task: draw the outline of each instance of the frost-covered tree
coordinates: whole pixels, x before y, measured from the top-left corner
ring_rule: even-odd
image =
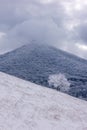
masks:
[[[49,86],[54,88],[62,92],[68,92],[70,87],[70,83],[69,82],[65,76],[64,74],[58,73],[60,74],[56,74],[50,75],[48,80]]]

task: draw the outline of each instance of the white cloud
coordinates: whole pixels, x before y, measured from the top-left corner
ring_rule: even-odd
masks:
[[[52,3],[54,0],[40,0],[41,3],[46,4]]]
[[[0,32],[0,40],[3,36],[7,35],[3,32]]]
[[[80,49],[84,51],[87,51],[87,45],[82,44],[78,44],[77,42],[76,46]]]

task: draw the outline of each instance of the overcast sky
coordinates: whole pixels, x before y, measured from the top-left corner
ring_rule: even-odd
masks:
[[[32,43],[30,42],[35,41],[39,43],[49,44],[67,51],[75,54],[79,56],[87,59],[87,0],[0,0],[0,53],[4,53],[8,51],[12,50],[25,44]]]

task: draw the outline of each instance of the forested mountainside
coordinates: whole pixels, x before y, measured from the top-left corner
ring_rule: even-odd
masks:
[[[54,74],[62,73],[62,74],[66,75],[67,78],[71,84],[70,89],[68,93],[69,94],[80,98],[87,99],[87,61],[85,60],[68,53],[61,50],[55,48],[51,46],[36,44],[29,44],[10,52],[0,56],[0,71],[13,75],[18,77],[35,83],[41,85],[45,86],[50,87],[48,83],[48,79],[49,75]]]

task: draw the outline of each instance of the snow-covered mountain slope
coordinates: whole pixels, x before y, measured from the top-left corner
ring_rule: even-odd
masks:
[[[38,85],[19,79],[3,73],[0,73],[0,130],[87,130],[87,102],[82,100],[77,99],[72,97],[48,88],[42,87],[41,87]]]
[[[28,44],[30,45],[26,45],[13,51],[0,56],[0,71],[13,75],[18,77],[35,83],[40,85],[49,87],[48,83],[48,79],[49,75],[53,74],[64,73],[67,77],[68,79],[71,83],[71,87],[69,93],[69,94],[74,96],[77,97],[81,97],[86,100],[87,100],[87,61],[72,55],[48,45],[32,44]]]

